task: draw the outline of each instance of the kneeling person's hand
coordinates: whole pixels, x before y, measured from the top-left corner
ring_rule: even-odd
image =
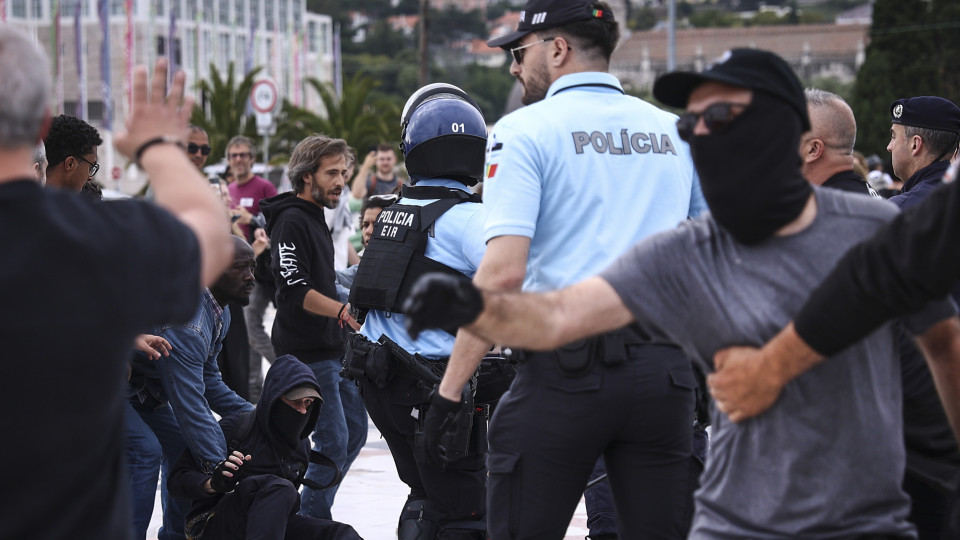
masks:
[[[232,491],[236,486],[239,480],[236,474],[245,461],[252,459],[250,455],[245,456],[238,451],[234,451],[224,460],[217,464],[214,470],[211,478],[206,481],[204,488],[210,493],[226,493]]]

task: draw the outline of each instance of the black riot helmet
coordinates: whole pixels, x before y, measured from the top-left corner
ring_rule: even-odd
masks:
[[[404,155],[406,168],[410,176],[410,183],[415,184],[417,180],[440,177],[454,179],[470,186],[474,185],[482,178],[486,143],[486,127],[479,105],[460,88],[446,83],[433,83],[422,88],[413,94],[405,104],[402,115],[400,147]]]

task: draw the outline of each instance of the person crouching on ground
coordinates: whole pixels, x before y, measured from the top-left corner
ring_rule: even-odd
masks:
[[[310,458],[309,436],[318,417],[322,403],[319,386],[310,368],[291,355],[286,355],[277,359],[266,375],[261,399],[255,411],[226,417],[219,422],[229,447],[229,456],[216,467],[213,475],[205,474],[196,465],[196,461],[186,450],[174,467],[169,482],[169,488],[174,495],[192,498],[193,504],[187,519],[187,536],[206,540],[252,538],[298,540],[302,539],[357,540],[361,538],[351,526],[334,521],[297,515],[300,505],[299,487]]]

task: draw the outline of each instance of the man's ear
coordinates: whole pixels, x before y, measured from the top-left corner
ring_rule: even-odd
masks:
[[[915,156],[919,155],[923,149],[923,142],[922,138],[918,135],[914,135],[911,139],[911,155]]]
[[[569,44],[563,36],[556,36],[550,45],[550,63],[557,68],[570,59],[572,49]]]
[[[818,159],[823,155],[824,149],[824,145],[822,140],[815,138],[806,142],[803,151],[802,159],[805,163],[809,163]]]

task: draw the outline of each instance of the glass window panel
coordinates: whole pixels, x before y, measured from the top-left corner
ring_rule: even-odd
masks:
[[[266,0],[264,3],[264,19],[266,24],[264,29],[267,31],[274,31],[275,29],[274,22],[275,24],[274,8],[274,4],[273,0]]]
[[[11,16],[21,18],[26,18],[27,14],[27,7],[26,0],[13,0],[11,3]]]

